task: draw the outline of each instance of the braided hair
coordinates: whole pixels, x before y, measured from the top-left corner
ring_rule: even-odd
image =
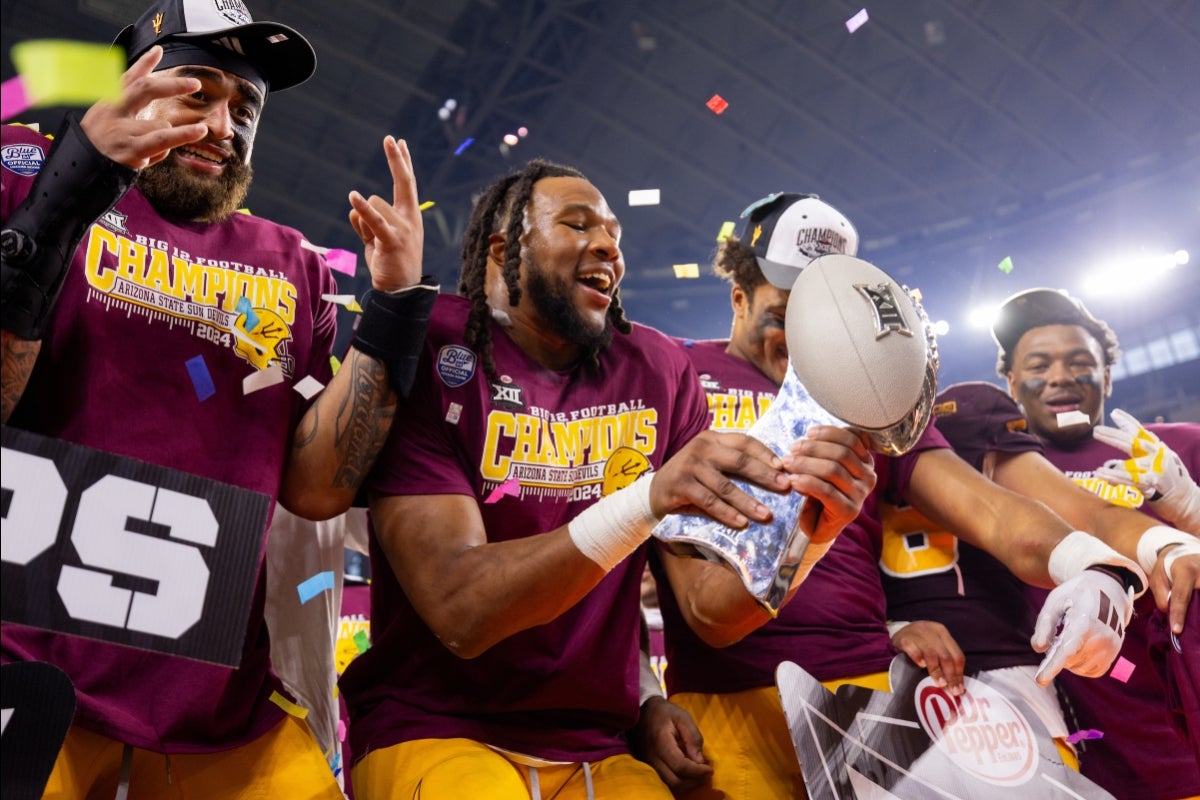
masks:
[[[503,232],[506,238],[502,274],[508,291],[509,305],[516,306],[520,301],[521,237],[524,231],[525,215],[535,183],[544,178],[557,177],[587,178],[575,168],[540,159],[532,159],[520,170],[503,176],[486,189],[477,199],[463,241],[461,270],[457,292],[471,303],[464,337],[466,344],[480,354],[485,373],[494,378],[496,369],[492,353],[491,310],[487,303],[486,276],[491,234]],[[633,330],[619,302],[619,291],[614,289],[608,316],[614,327],[623,334]],[[593,350],[586,354],[588,361],[594,366],[598,364],[599,350]]]

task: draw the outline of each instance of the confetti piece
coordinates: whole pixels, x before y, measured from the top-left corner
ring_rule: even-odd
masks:
[[[454,152],[454,155],[457,156],[466,150],[474,141],[474,137],[469,137],[459,145]]]
[[[334,771],[335,775],[340,771],[341,758],[342,754],[339,752],[334,755],[334,757],[331,766]]]
[[[734,235],[736,226],[736,223],[732,221],[725,221],[722,225],[717,237],[716,241],[720,242],[724,241]]]
[[[243,380],[243,392],[245,396],[269,387],[283,382],[285,378],[281,365],[277,363],[248,375]]]
[[[341,364],[340,360],[335,356],[330,355],[330,360],[331,368],[333,373],[335,376],[340,368]]]
[[[244,327],[247,332],[253,331],[259,324],[259,319],[254,312],[250,301],[247,297],[243,296],[238,301],[236,308],[238,312],[245,315],[246,319]]]
[[[639,206],[658,205],[660,202],[660,189],[646,189],[642,190],[629,190],[628,201],[629,206]]]
[[[328,250],[325,254],[326,260],[331,269],[352,276],[355,274],[357,265],[357,255],[349,251],[342,249],[333,248]]]
[[[305,719],[308,714],[308,709],[298,705],[289,700],[276,690],[274,690],[269,699],[278,706],[290,715],[300,719]]]
[[[202,355],[198,355],[184,362],[192,381],[198,399],[201,403],[215,394],[215,387]]]
[[[1117,660],[1109,674],[1113,678],[1123,683],[1127,682],[1136,668],[1135,664],[1121,655]]]
[[[868,21],[869,17],[866,9],[864,8],[846,21],[845,25],[850,33],[852,34]]]
[[[353,640],[359,653],[365,653],[371,646],[368,634],[364,631],[361,630],[354,633]]]
[[[322,247],[311,243],[306,240],[302,239],[300,243],[302,248],[323,255],[327,254],[329,252],[329,248]]]
[[[34,106],[61,105],[89,106],[100,99],[115,100],[121,95],[121,77],[125,70],[123,50],[104,44],[58,40],[30,40],[13,45],[10,53],[12,62],[23,79],[24,90]]]
[[[1090,417],[1081,411],[1073,410],[1074,411],[1061,412],[1056,415],[1056,420],[1059,427],[1065,427],[1078,424],[1086,424],[1090,423]]]
[[[457,424],[460,418],[463,407],[461,404],[455,402],[451,402],[448,409],[445,417],[445,421],[451,424]]]
[[[1088,740],[1101,739],[1104,735],[1102,731],[1094,729],[1085,729],[1069,734],[1066,738],[1066,743],[1075,744],[1082,740]]]
[[[1014,267],[1011,257],[1006,256],[998,265],[998,269],[1006,274],[1010,274],[1013,271]]]
[[[727,101],[718,94],[714,94],[706,103],[706,106],[716,114],[720,115],[728,108],[729,104]]]
[[[310,375],[293,385],[293,389],[302,395],[306,400],[310,399],[324,389],[325,385]]]
[[[690,263],[688,264],[679,264],[673,265],[675,277],[680,279],[695,278],[699,278],[699,265],[696,263]]]
[[[338,725],[337,736],[339,742],[344,742],[346,734],[346,727],[345,720],[339,719]]]
[[[513,477],[508,479],[496,487],[488,496],[485,500],[485,504],[491,504],[499,501],[500,497],[507,496],[520,497],[520,483],[518,478]]]
[[[29,109],[33,103],[25,88],[23,78],[19,75],[2,82],[0,86],[0,119],[9,119]]]
[[[334,574],[331,570],[318,573],[298,584],[297,588],[301,604],[305,604],[318,595],[327,590],[333,590],[335,582]]]
[[[362,309],[354,295],[341,295],[325,294],[321,296],[325,301],[344,306],[349,311],[357,313],[361,313]]]
[[[237,213],[243,214],[248,216],[252,215],[249,208],[237,208]]]
[[[433,207],[436,205],[436,201],[424,201],[419,206],[419,210],[423,211]]]

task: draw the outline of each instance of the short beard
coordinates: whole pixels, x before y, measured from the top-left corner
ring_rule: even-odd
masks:
[[[137,180],[137,187],[161,215],[179,221],[219,222],[228,218],[241,207],[252,181],[252,168],[249,164],[236,161],[227,162],[223,171],[216,178],[201,176],[181,164],[169,155],[165,160],[140,171]]]
[[[608,347],[613,337],[613,326],[611,318],[606,314],[604,328],[598,331],[591,331],[569,298],[571,287],[566,281],[551,277],[534,263],[527,262],[528,273],[525,288],[535,309],[553,331],[567,341],[580,347],[590,359]]]

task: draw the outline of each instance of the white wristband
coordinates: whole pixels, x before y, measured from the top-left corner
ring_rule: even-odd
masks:
[[[901,630],[912,623],[908,621],[888,621],[886,625],[889,637],[893,637]]]
[[[1056,584],[1061,584],[1081,573],[1089,567],[1100,565],[1109,565],[1131,571],[1141,582],[1140,589],[1134,591],[1133,597],[1140,596],[1148,586],[1147,577],[1139,565],[1132,560],[1121,555],[1107,544],[1093,536],[1081,531],[1073,531],[1061,540],[1051,552],[1048,563],[1049,574]]]
[[[1164,568],[1169,582],[1172,567],[1175,561],[1181,557],[1200,555],[1200,543],[1189,542],[1174,547],[1168,551],[1163,558],[1164,562]]]
[[[1159,552],[1165,547],[1175,544],[1187,544],[1200,545],[1200,539],[1178,530],[1164,525],[1157,525],[1146,530],[1141,536],[1138,542],[1137,549],[1138,560],[1143,569],[1148,573],[1152,571],[1158,559]]]
[[[659,520],[653,513],[650,500],[650,489],[653,473],[645,473],[631,485],[603,498],[583,511],[568,524],[569,537],[581,552],[608,572],[621,562],[648,538],[651,531]]]

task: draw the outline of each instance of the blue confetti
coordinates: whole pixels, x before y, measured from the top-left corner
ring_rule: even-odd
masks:
[[[215,394],[215,387],[202,355],[198,355],[184,362],[192,381],[198,399],[201,403]]]
[[[330,571],[325,571],[316,574],[300,583],[297,587],[301,604],[304,604],[323,592],[334,588],[334,573]]]
[[[254,312],[250,302],[248,298],[244,296],[237,301],[236,310],[246,316],[246,321],[244,327],[247,332],[251,332],[259,325],[259,319]]]
[[[454,153],[455,157],[459,155],[467,149],[474,141],[474,137],[469,137],[460,144]]]

